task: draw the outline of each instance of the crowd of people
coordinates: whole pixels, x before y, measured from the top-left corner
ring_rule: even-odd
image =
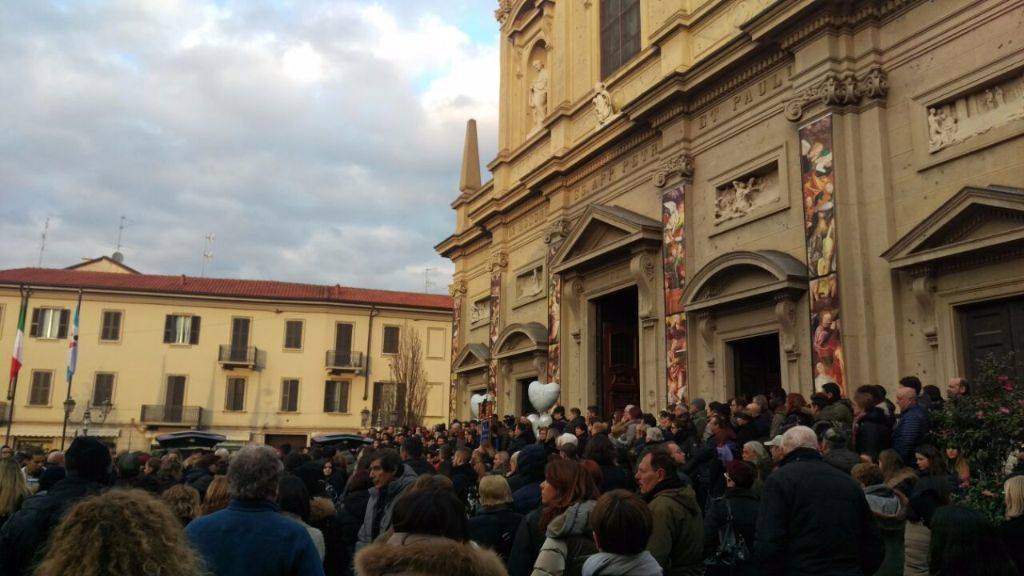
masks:
[[[1024,575],[1024,475],[1011,476],[1003,490],[1005,521],[996,526],[980,513],[952,502],[973,482],[969,454],[934,447],[928,432],[932,413],[970,391],[967,381],[952,380],[945,395],[912,377],[902,379],[892,402],[882,386],[861,386],[849,399],[831,382],[809,398],[777,389],[765,395],[713,403],[697,398],[652,415],[633,405],[612,413],[555,407],[550,427],[536,428],[526,417],[504,416],[428,427],[370,429],[362,449],[247,446],[235,452],[138,452],[115,454],[95,438],[77,437],[66,453],[0,450],[0,576],[51,575],[359,575],[664,576],[717,575]]]

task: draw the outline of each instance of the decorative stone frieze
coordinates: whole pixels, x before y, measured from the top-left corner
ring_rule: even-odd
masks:
[[[879,100],[887,97],[888,83],[885,72],[876,66],[858,77],[852,72],[828,72],[820,82],[799,91],[784,106],[785,117],[791,121],[799,121],[802,117],[805,109],[818,100],[825,106],[846,106],[857,105],[866,100]]]

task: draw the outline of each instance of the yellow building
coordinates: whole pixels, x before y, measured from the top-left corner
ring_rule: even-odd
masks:
[[[159,433],[187,429],[201,429],[226,435],[229,444],[259,443],[305,445],[311,436],[394,422],[405,387],[395,383],[391,373],[399,352],[418,337],[427,390],[425,424],[440,422],[446,417],[451,343],[451,300],[449,296],[267,281],[236,280],[142,274],[106,256],[66,269],[25,268],[0,271],[0,350],[12,351],[17,328],[21,285],[31,289],[26,318],[23,364],[13,399],[9,390],[1,411],[4,432],[10,422],[12,445],[59,446],[67,389],[66,370],[71,326],[78,293],[82,291],[78,364],[70,395],[76,404],[70,415],[67,437],[86,431],[122,449],[146,449]]]
[[[1024,3],[1019,0],[599,0],[500,0],[495,14],[500,35],[500,105],[496,154],[487,164],[491,179],[481,179],[475,123],[468,127],[453,231],[435,248],[453,262],[456,333],[452,415],[465,417],[475,394],[492,393],[499,413],[529,411],[528,386],[536,379],[560,383],[560,402],[568,407],[595,405],[606,414],[632,403],[651,413],[685,398],[723,399],[781,388],[808,396],[829,381],[850,392],[873,383],[894,390],[903,375],[943,388],[950,377],[975,377],[981,358],[1024,355],[1024,258],[1024,51],[1011,39],[1024,37]]]

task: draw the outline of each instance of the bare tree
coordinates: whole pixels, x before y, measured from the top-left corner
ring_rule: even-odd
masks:
[[[416,329],[407,328],[402,330],[400,338],[398,352],[391,360],[391,376],[397,387],[396,416],[397,424],[411,427],[422,425],[425,412],[429,388],[423,362],[422,343]]]

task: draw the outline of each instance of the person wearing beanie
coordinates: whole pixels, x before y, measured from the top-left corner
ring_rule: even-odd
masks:
[[[748,552],[752,550],[755,534],[760,503],[752,488],[757,477],[757,471],[751,463],[734,459],[725,465],[726,490],[724,495],[711,501],[704,519],[704,558],[712,558],[720,546],[720,533],[727,525],[731,515],[734,533],[742,540]],[[747,559],[737,565],[732,573],[741,576],[759,574],[756,566],[749,553]]]
[[[81,499],[98,492],[109,481],[111,460],[108,447],[93,437],[76,437],[65,454],[66,477],[53,485],[47,492],[25,499],[21,509],[6,522],[0,531],[0,557],[2,561],[2,575],[7,576],[27,576],[33,573],[35,566],[42,557],[42,553],[50,533],[60,521],[65,511]]]

